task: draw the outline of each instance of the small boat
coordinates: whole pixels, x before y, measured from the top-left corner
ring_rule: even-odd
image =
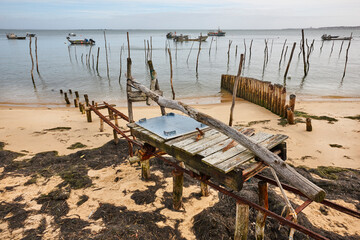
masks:
[[[26,37],[22,37],[18,36],[13,33],[8,33],[10,34],[6,34],[7,38],[10,40],[16,40],[14,39],[22,40],[26,39]]]
[[[326,35],[328,34],[324,34],[321,36],[322,40],[350,40],[353,38],[351,37],[341,37],[341,38],[338,36]]]
[[[95,43],[96,42],[92,39],[87,39],[87,38],[79,40],[71,40],[70,37],[67,37],[67,40],[72,44],[79,44],[90,45],[94,45]]]
[[[224,32],[219,28],[217,32],[208,32],[208,36],[225,36],[226,32]]]
[[[172,32],[170,32],[166,34],[166,38],[171,39],[172,39],[176,36],[176,32],[175,34]]]
[[[175,36],[173,40],[176,42],[192,41],[206,41],[208,37],[209,36],[199,36],[198,38],[194,38],[194,39],[188,37],[190,36],[186,35],[181,35],[179,36]]]
[[[26,37],[35,37],[36,34],[32,33],[26,33]]]
[[[68,36],[76,36],[76,34],[74,33],[69,33]]]

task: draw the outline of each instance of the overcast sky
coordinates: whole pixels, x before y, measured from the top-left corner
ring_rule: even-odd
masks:
[[[112,29],[213,29],[219,26],[224,29],[267,29],[336,26],[360,26],[360,0],[148,0],[27,0],[0,0],[0,28],[15,29]]]

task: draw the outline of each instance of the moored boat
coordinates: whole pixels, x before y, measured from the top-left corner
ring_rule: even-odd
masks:
[[[32,33],[26,33],[26,37],[35,37],[36,34]]]
[[[175,37],[177,35],[172,32],[170,32],[166,34],[166,37],[169,39],[171,39]]]
[[[192,41],[206,41],[208,37],[209,36],[200,36],[197,38],[189,38],[189,36],[187,35],[181,35],[179,36],[175,36],[173,40],[176,42]]]
[[[19,40],[23,40],[27,38],[26,37],[22,37],[21,35],[21,37],[16,35],[17,34],[11,33],[7,34],[6,33],[7,38],[11,40],[17,40],[15,39]]]
[[[208,32],[208,36],[225,36],[226,32],[224,32],[219,28],[217,32]]]
[[[350,40],[353,38],[351,37],[342,37],[330,35],[324,34],[321,36],[322,40]]]
[[[78,40],[71,40],[70,37],[67,37],[67,40],[72,44],[79,44],[90,45],[94,45],[95,43],[96,42],[92,39],[88,39],[86,38]]]
[[[76,34],[74,33],[69,33],[68,36],[76,36]]]

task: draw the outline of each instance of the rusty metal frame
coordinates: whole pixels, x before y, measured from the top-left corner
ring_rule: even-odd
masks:
[[[176,169],[187,174],[193,178],[206,184],[220,192],[235,199],[236,201],[249,206],[257,210],[261,211],[267,215],[279,221],[281,225],[286,225],[299,231],[315,239],[324,240],[329,239],[304,227],[298,224],[291,221],[291,217],[289,216],[285,218],[261,206],[241,197],[230,191],[229,191],[222,187],[213,183],[207,178],[194,172],[184,168],[180,166],[175,162],[161,156],[163,154],[156,151],[151,153],[152,155],[164,161],[171,165]],[[135,138],[131,139],[131,135],[127,135],[124,133],[129,131],[122,131],[108,119],[103,115],[99,112],[95,106],[89,105],[90,109],[102,119],[106,123],[124,138],[128,141],[130,150],[132,150],[132,145],[134,144],[142,148],[144,147],[144,144],[137,142]],[[360,213],[351,209],[345,207],[329,201],[324,199],[320,204],[322,204],[341,212],[360,219]],[[297,189],[286,184],[281,183],[282,187],[286,190],[303,197],[306,198],[305,202],[296,209],[296,212],[299,213],[309,205],[313,202],[309,199],[302,193]],[[129,123],[129,118],[124,114],[114,108],[110,105],[105,102],[104,101],[104,105],[116,114]],[[273,180],[259,174],[252,176],[253,177],[266,182],[273,185],[277,186],[277,183]]]

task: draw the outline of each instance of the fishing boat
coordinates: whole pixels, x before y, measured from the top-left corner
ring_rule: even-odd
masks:
[[[8,33],[10,34],[6,34],[6,35],[9,40],[17,40],[15,39],[19,40],[23,40],[27,38],[26,37],[22,37],[18,36],[13,33]]]
[[[321,40],[350,40],[353,38],[351,37],[343,37],[328,35],[327,34],[323,34],[321,38],[323,39]]]
[[[208,32],[208,36],[225,36],[226,32],[224,32],[219,28],[217,32]]]
[[[171,39],[172,39],[177,35],[172,32],[170,32],[166,34],[166,38]]]
[[[76,34],[74,33],[69,33],[68,36],[76,36]]]
[[[79,44],[90,45],[94,45],[95,43],[96,42],[92,39],[86,39],[88,38],[77,40],[71,40],[70,37],[67,37],[67,40],[72,44]]]
[[[200,36],[197,38],[189,38],[189,36],[187,35],[179,35],[181,36],[176,36],[172,39],[176,42],[192,41],[206,41],[208,37],[209,36]]]

